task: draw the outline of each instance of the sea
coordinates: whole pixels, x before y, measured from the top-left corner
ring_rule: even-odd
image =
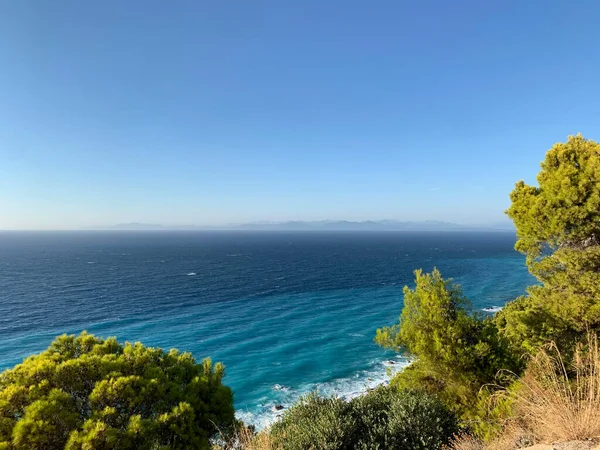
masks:
[[[116,336],[120,341],[141,341],[144,345],[191,352],[198,361],[208,357],[226,364],[225,383],[233,388],[237,415],[259,429],[271,423],[300,396],[309,392],[351,398],[386,381],[410,362],[408,356],[381,349],[373,341],[376,329],[397,322],[403,303],[402,287],[413,284],[415,268],[430,271],[435,267],[461,285],[476,311],[492,314],[536,281],[526,271],[524,257],[513,250],[515,234],[507,232],[294,232],[81,231],[77,232],[0,232],[0,369],[6,369],[45,349],[56,335],[86,331],[102,337]]]

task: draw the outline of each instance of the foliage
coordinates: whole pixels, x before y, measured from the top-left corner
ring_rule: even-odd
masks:
[[[315,393],[311,393],[298,401],[295,405],[285,412],[281,421],[275,423],[272,428],[271,433],[280,447],[286,450],[305,450],[309,449],[338,450],[351,448],[353,430],[355,426],[355,419],[351,412],[350,404],[338,398],[328,398],[320,397]]]
[[[239,421],[232,429],[230,434],[226,436],[221,436],[213,445],[213,450],[278,450],[278,447],[268,430],[263,430],[256,433],[254,426],[248,426]]]
[[[430,274],[425,274],[420,270],[416,271],[415,289],[404,287],[404,307],[398,324],[377,331],[376,342],[385,347],[408,352],[416,357],[416,361],[394,378],[393,383],[401,388],[423,388],[437,395],[448,405],[463,415],[470,415],[475,405],[473,401],[482,385],[496,381],[496,375],[500,369],[519,370],[520,361],[511,354],[506,341],[500,337],[492,320],[479,317],[470,312],[470,304],[457,285],[443,278],[437,269]]]
[[[514,382],[515,373],[507,373],[505,378],[507,381],[505,386],[492,385],[488,385],[482,388],[479,392],[476,401],[475,414],[469,424],[469,431],[476,436],[486,442],[496,439],[499,435],[506,434],[506,429],[509,419],[514,415],[514,397],[506,395],[498,395],[499,392],[510,392],[520,388],[520,384]]]
[[[213,366],[208,358],[198,365],[190,354],[144,347],[141,343],[120,345],[114,338],[103,340],[85,333],[77,337],[64,335],[57,338],[46,351],[28,358],[21,364],[0,374],[0,448],[25,449],[72,449],[209,448],[208,441],[217,431],[217,426],[226,429],[233,421],[232,391],[221,383],[225,368],[219,362]]]
[[[530,431],[541,441],[548,442],[591,439],[600,436],[600,349],[597,335],[589,334],[585,343],[576,345],[571,363],[565,362],[558,348],[553,344],[547,346],[538,352],[531,360],[524,374],[518,382],[519,388],[506,391],[506,395],[512,400],[515,418],[521,427]]]
[[[453,442],[452,448],[456,450],[512,450],[539,443],[574,441],[585,441],[596,438],[600,435],[600,348],[597,335],[588,334],[583,342],[577,345],[571,352],[570,362],[566,362],[555,344],[547,344],[531,358],[526,370],[521,377],[517,377],[510,387],[505,390],[496,392],[490,399],[491,411],[497,413],[495,417],[486,417],[485,420],[495,421],[502,426],[496,428],[496,433],[485,437],[485,443],[473,436],[465,435],[460,437]]]
[[[498,315],[497,322],[504,335],[508,337],[515,346],[533,353],[542,345],[553,340],[563,352],[567,352],[590,330],[600,331],[600,144],[585,139],[581,135],[569,137],[568,142],[556,144],[548,151],[537,178],[539,187],[529,186],[520,180],[511,194],[512,205],[507,211],[508,216],[515,222],[518,239],[515,248],[527,255],[527,264],[531,273],[537,277],[541,285],[529,288],[528,296],[519,298],[510,304]]]
[[[302,399],[285,413],[282,420],[273,425],[271,432],[272,438],[278,444],[274,447],[289,450],[321,449],[338,450],[362,449],[366,450],[389,449],[410,450],[415,449],[439,449],[450,441],[451,437],[458,431],[457,419],[440,401],[422,391],[400,391],[387,387],[383,387],[348,402],[333,398],[322,398],[313,393]]]
[[[438,449],[449,443],[452,436],[458,432],[458,421],[455,415],[436,398],[422,391],[412,390],[399,391],[393,388],[380,388],[362,397],[358,397],[350,403],[357,418],[357,427],[355,431],[356,449]]]
[[[600,391],[597,364],[598,356],[584,358],[578,346],[587,333],[600,334],[600,145],[576,135],[563,144],[556,144],[547,154],[537,179],[539,186],[535,188],[519,181],[511,195],[512,204],[506,213],[514,220],[518,238],[515,248],[526,255],[528,269],[541,283],[529,288],[528,294],[511,302],[493,318],[483,319],[470,313],[469,304],[458,287],[443,279],[436,269],[431,275],[416,271],[416,288],[404,288],[404,307],[399,324],[377,331],[376,341],[384,347],[406,351],[415,356],[417,361],[395,377],[392,383],[401,388],[421,387],[438,395],[445,403],[461,413],[463,419],[472,419],[468,423],[470,429],[488,440],[503,428],[503,439],[513,445],[531,440],[535,433],[566,438],[598,434]],[[523,378],[513,383],[509,377],[497,378],[496,373],[523,374],[523,353],[534,355],[547,345],[552,345],[568,364],[552,358],[544,350],[533,358]],[[477,439],[466,437],[460,441],[463,448],[479,445]],[[509,386],[501,398],[494,393],[501,386]],[[514,421],[515,416],[529,417],[530,423]],[[587,360],[585,368],[577,365]],[[505,444],[496,440],[499,449]]]

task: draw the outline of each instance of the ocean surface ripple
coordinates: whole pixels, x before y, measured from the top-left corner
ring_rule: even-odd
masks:
[[[412,282],[414,269],[436,267],[462,285],[475,310],[496,311],[534,282],[524,267],[524,258],[513,250],[514,233],[431,233],[381,232],[377,233],[205,232],[0,232],[0,370],[14,365],[28,355],[43,350],[55,336],[85,330],[103,337],[116,336],[121,340],[140,341],[147,345],[191,351],[198,360],[208,356],[227,365],[225,382],[234,389],[238,416],[262,428],[282,413],[274,405],[288,406],[301,395],[310,391],[350,398],[387,380],[390,373],[406,365],[406,358],[378,348],[373,342],[376,328],[396,322],[402,307],[402,287]]]

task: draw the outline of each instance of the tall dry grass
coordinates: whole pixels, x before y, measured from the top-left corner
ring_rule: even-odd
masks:
[[[454,442],[452,448],[456,450],[514,450],[535,442],[546,443],[600,438],[600,348],[597,335],[589,334],[583,344],[577,346],[571,361],[566,363],[558,348],[553,344],[542,350],[530,360],[524,375],[517,382],[517,387],[500,393],[498,399],[502,398],[511,400],[513,405],[512,416],[505,422],[502,434],[490,442],[485,443],[472,436],[460,436]]]
[[[268,430],[257,433],[255,433],[247,427],[243,426],[237,428],[233,434],[227,442],[216,445],[213,446],[213,450],[279,450],[280,448],[272,438]]]
[[[516,450],[531,446],[535,443],[535,439],[528,431],[515,427],[510,426],[499,436],[488,442],[483,442],[482,440],[470,435],[464,435],[458,436],[454,439],[450,448],[452,450]]]
[[[453,450],[485,450],[485,446],[483,442],[473,436],[466,434],[455,437],[455,438],[452,442],[450,449]]]
[[[522,387],[515,392],[516,397],[515,410],[521,421],[539,438],[549,442],[595,438],[600,436],[600,351],[597,335],[590,334],[584,344],[579,345],[575,350],[573,361],[567,366],[558,348],[552,345],[538,353],[530,362],[524,376],[521,378]]]

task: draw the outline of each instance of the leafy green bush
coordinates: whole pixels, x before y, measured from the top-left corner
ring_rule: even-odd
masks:
[[[141,343],[120,345],[114,338],[103,340],[84,333],[77,337],[64,335],[56,339],[47,350],[0,374],[0,448],[23,449],[68,449],[209,448],[209,438],[217,433],[217,427],[227,429],[234,420],[232,391],[221,383],[225,368],[218,362],[214,367],[208,358],[198,365],[190,354],[144,347]]]
[[[338,399],[322,398],[312,394],[302,399],[285,413],[283,419],[272,427],[271,433],[279,448],[287,450],[305,450],[309,449],[340,450],[360,449],[367,450],[387,449],[408,450],[433,450],[442,448],[458,430],[458,424],[455,416],[438,400],[422,391],[400,391],[387,387],[382,387],[349,402]]]
[[[429,275],[417,269],[414,289],[404,287],[404,307],[398,324],[377,330],[375,341],[384,347],[408,352],[416,357],[416,361],[396,376],[392,383],[400,389],[424,389],[438,396],[452,409],[466,417],[474,414],[474,400],[483,384],[498,382],[496,375],[501,368],[519,372],[522,364],[517,355],[511,353],[507,341],[500,336],[494,322],[489,318],[478,317],[470,311],[470,302],[464,296],[459,286],[443,278],[437,268]]]
[[[320,397],[314,392],[301,399],[285,413],[281,421],[275,423],[272,428],[272,435],[280,447],[287,450],[302,450],[311,449],[334,450],[351,448],[353,430],[355,423],[349,404],[338,398],[328,398]]]
[[[373,449],[438,449],[448,444],[452,436],[458,432],[458,422],[456,416],[437,399],[421,390],[412,390],[398,391],[393,388],[380,388],[363,397],[359,397],[351,402],[352,409],[357,423],[355,439],[356,444],[353,448],[366,450]]]

